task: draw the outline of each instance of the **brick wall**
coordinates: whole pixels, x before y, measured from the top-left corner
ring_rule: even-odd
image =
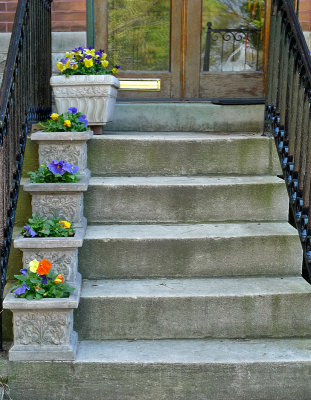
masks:
[[[311,31],[311,0],[300,0],[300,9],[299,16],[302,27],[304,31]]]
[[[86,0],[54,0],[52,4],[52,31],[67,31],[71,32],[86,31]],[[12,28],[17,0],[0,0],[0,32],[10,32]],[[299,15],[303,30],[311,31],[311,0],[300,0],[300,13]]]
[[[86,30],[86,0],[54,0],[52,4],[52,30],[55,32],[60,31],[77,32]],[[15,9],[17,4],[17,0],[0,0],[0,32],[11,32],[15,14]]]

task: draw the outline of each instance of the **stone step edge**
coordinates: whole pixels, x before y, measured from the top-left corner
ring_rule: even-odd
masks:
[[[86,299],[129,299],[172,298],[177,298],[228,297],[244,297],[286,295],[307,295],[311,296],[311,286],[301,276],[250,276],[238,276],[236,277],[187,278],[177,278],[165,279],[161,278],[147,279],[112,279],[94,280],[84,279],[82,283],[81,298]]]
[[[79,344],[75,363],[86,363],[90,362],[99,363],[124,364],[207,364],[219,364],[260,363],[311,362],[311,338],[272,339],[268,338],[260,339],[173,339],[147,340],[105,340],[101,341],[83,340]]]

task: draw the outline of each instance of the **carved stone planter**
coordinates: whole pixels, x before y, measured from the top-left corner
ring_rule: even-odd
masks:
[[[20,298],[16,298],[13,293],[8,293],[3,302],[3,308],[10,309],[13,313],[13,320],[14,342],[12,347],[9,351],[9,361],[69,361],[75,359],[77,344],[77,334],[73,330],[73,309],[78,308],[81,288],[81,277],[78,273],[78,278],[75,285],[76,289],[68,298],[64,298],[33,300],[28,300]]]
[[[32,195],[32,213],[46,217],[53,217],[63,219],[65,219],[74,223],[75,227],[85,227],[86,223],[85,217],[83,215],[83,193],[88,189],[89,175],[87,174],[82,176],[79,182],[75,183],[31,183],[29,182],[24,185],[23,189]]]
[[[39,144],[39,165],[45,164],[47,165],[53,160],[61,160],[66,161],[74,165],[78,165],[81,174],[90,174],[87,170],[87,141],[92,138],[93,132],[89,130],[84,132],[51,132],[39,131],[32,134],[31,139]]]
[[[67,77],[64,75],[56,75],[51,77],[50,81],[53,91],[57,110],[59,114],[67,111],[68,107],[76,107],[79,111],[86,115],[90,125],[103,125],[112,120],[117,94],[117,90],[120,86],[119,80],[112,75],[75,75]]]
[[[21,236],[16,237],[14,241],[14,247],[20,249],[23,253],[23,268],[28,268],[29,262],[35,259],[38,260],[45,258],[52,262],[52,269],[57,274],[63,274],[68,283],[73,284],[76,282],[78,271],[77,272],[78,264],[78,248],[82,247],[84,235],[84,228],[77,228],[74,237],[63,237],[59,238],[55,237],[29,238],[25,238]]]

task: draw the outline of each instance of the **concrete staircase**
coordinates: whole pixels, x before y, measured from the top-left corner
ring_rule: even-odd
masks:
[[[300,277],[302,258],[300,242],[295,229],[287,223],[288,199],[283,181],[276,176],[279,171],[278,162],[272,138],[259,136],[264,113],[260,106],[227,107],[199,104],[118,104],[116,119],[104,136],[96,136],[89,145],[89,167],[92,172],[89,190],[85,197],[85,214],[89,221],[84,245],[79,255],[79,271],[84,278],[80,305],[75,316],[75,327],[81,340],[76,362],[32,363],[0,363],[20,379],[20,386],[12,380],[12,395],[23,400],[61,399],[120,400],[311,400],[311,387],[309,373],[311,366],[311,287]],[[40,376],[34,389],[33,377],[36,373]]]

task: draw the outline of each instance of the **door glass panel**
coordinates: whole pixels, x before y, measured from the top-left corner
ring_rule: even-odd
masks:
[[[108,0],[108,51],[113,57],[112,61],[121,65],[122,70],[135,71],[168,71],[170,67],[170,0]]]
[[[202,16],[201,59],[201,71],[221,72],[222,71],[230,72],[261,71],[263,67],[263,43],[264,21],[264,13],[265,7],[264,0],[203,0]]]

